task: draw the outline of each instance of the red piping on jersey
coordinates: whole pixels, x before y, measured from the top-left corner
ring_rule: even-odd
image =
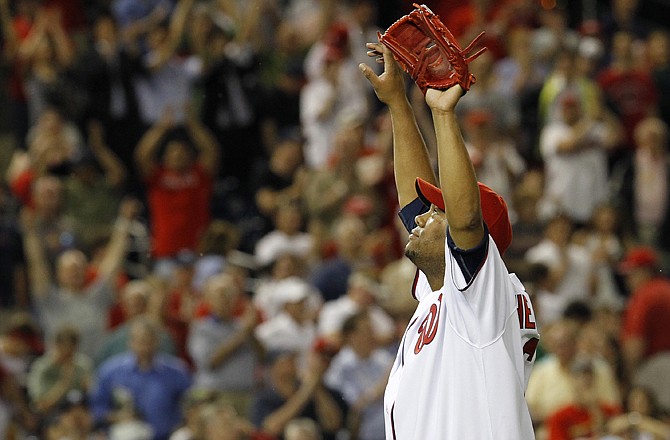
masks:
[[[415,272],[415,274],[414,279],[412,284],[411,293],[412,297],[416,300],[418,300],[415,293],[418,282],[419,276],[419,269],[417,268]]]
[[[403,335],[401,342],[400,352],[401,356],[401,365],[404,366],[405,362],[404,351],[405,353],[404,346],[405,348],[406,337],[409,330],[414,324],[418,319],[418,317],[412,320],[407,327],[405,332]]]

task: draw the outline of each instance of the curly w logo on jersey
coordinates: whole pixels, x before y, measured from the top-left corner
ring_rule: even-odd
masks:
[[[417,354],[422,350],[424,346],[430,344],[433,340],[437,332],[442,301],[442,293],[438,298],[438,302],[431,305],[429,312],[420,325],[417,331],[420,334],[414,349],[414,353]]]

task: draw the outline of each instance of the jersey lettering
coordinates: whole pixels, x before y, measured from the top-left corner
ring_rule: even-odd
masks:
[[[419,337],[415,346],[414,353],[417,354],[422,350],[424,346],[430,344],[433,340],[437,332],[441,307],[442,293],[438,298],[438,302],[431,305],[428,316],[425,317],[418,329]]]
[[[537,325],[534,318],[534,313],[526,295],[522,294],[517,294],[517,311],[520,329],[536,329]],[[540,341],[536,338],[531,338],[523,345],[523,351],[527,362],[531,362],[535,355],[537,346]]]
[[[535,355],[537,346],[539,342],[539,339],[535,338],[531,338],[524,344],[523,348],[523,352],[526,356],[526,361],[530,363],[533,359]]]
[[[523,329],[536,329],[536,324],[533,311],[526,296],[522,294],[517,294],[517,310],[520,328]]]

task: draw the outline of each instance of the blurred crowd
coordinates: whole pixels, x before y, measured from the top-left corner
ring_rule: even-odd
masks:
[[[416,268],[402,255],[406,234],[398,221],[392,162],[392,120],[357,67],[362,62],[381,70],[364,45],[413,7],[408,0],[0,0],[1,49],[0,198],[0,438],[10,440],[241,440],[384,440],[383,390],[399,341],[416,304],[410,294]],[[456,109],[478,178],[505,197],[513,220],[514,240],[504,257],[510,270],[519,274],[534,302],[542,338],[526,395],[539,439],[670,440],[670,152],[670,30],[653,14],[641,15],[638,0],[571,3],[528,0],[426,1],[464,46],[483,30],[488,50],[469,66],[478,80]],[[430,149],[434,149],[432,122],[419,89],[408,79],[411,101]]]

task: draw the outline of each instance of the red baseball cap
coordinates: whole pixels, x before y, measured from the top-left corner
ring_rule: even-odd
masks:
[[[509,246],[512,240],[512,227],[509,219],[507,205],[503,198],[487,186],[480,182],[478,182],[483,219],[501,254],[505,252]],[[438,187],[418,177],[415,184],[417,193],[420,199],[428,206],[432,204],[444,211],[445,207],[442,192]]]
[[[637,268],[656,268],[658,264],[658,257],[656,251],[650,247],[645,246],[633,247],[624,257],[624,259],[619,264],[618,268],[620,272],[625,273]]]

